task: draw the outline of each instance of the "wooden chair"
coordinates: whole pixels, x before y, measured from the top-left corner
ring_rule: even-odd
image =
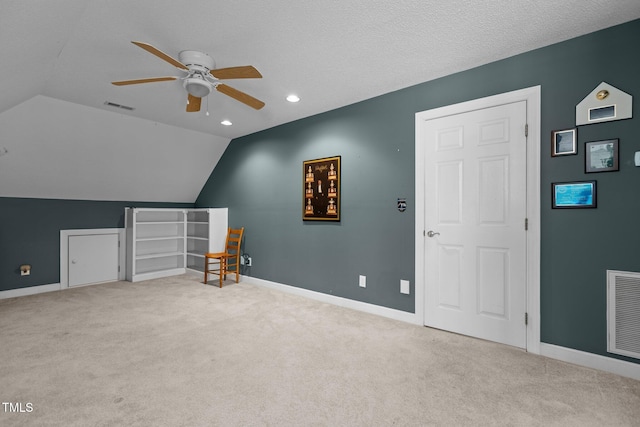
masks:
[[[236,283],[239,283],[240,263],[240,258],[241,254],[240,249],[244,231],[244,227],[237,229],[229,228],[226,240],[225,251],[217,253],[205,253],[204,283],[207,284],[209,274],[217,274],[220,278],[220,289],[226,276],[226,275],[235,273],[236,277]]]

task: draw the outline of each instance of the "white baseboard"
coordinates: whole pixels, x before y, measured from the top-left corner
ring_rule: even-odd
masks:
[[[0,291],[0,299],[12,298],[30,295],[61,290],[61,283],[56,283],[54,284],[42,285],[15,289]]]
[[[640,364],[633,363],[600,355],[590,353],[559,346],[545,343],[540,344],[541,355],[547,357],[578,365],[607,372],[634,379],[640,380]]]
[[[413,324],[422,325],[422,320],[417,318],[416,313],[411,313],[367,303],[327,294],[296,287],[253,277],[241,275],[242,281],[259,286],[277,290],[319,301],[376,315]]]

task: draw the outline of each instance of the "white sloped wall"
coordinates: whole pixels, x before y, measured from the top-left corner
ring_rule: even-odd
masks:
[[[0,114],[0,197],[169,202],[194,202],[203,186],[229,143],[229,139],[63,101],[38,95]]]

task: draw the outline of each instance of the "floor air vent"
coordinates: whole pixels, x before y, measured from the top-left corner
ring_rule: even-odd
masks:
[[[640,359],[640,273],[608,270],[607,275],[607,316],[608,338],[607,351],[613,353]]]

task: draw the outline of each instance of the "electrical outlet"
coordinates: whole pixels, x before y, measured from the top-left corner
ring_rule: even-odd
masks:
[[[410,282],[407,280],[400,280],[400,292],[403,294],[410,294]]]
[[[366,288],[366,276],[360,275],[359,278],[359,286],[363,288]]]
[[[31,265],[25,264],[24,264],[20,266],[20,272],[21,276],[23,276],[30,275],[31,269]]]
[[[251,257],[247,257],[245,265],[249,267],[252,266],[252,259]]]

